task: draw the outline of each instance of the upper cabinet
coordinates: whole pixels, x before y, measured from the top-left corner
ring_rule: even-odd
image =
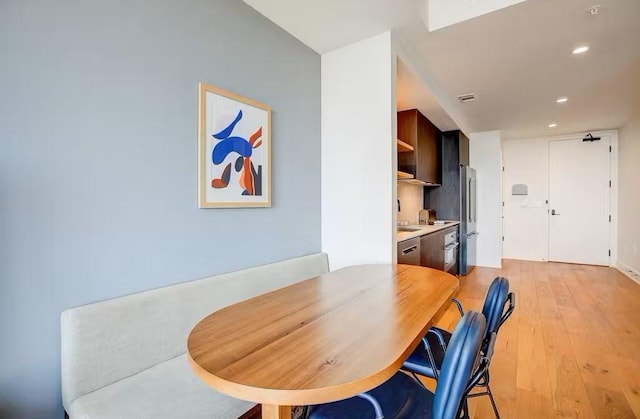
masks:
[[[403,111],[397,113],[397,125],[398,139],[402,142],[408,144],[413,150],[398,153],[398,170],[402,172],[411,174],[418,181],[434,185],[439,185],[441,181],[439,149],[440,133],[439,129],[432,124],[429,120],[416,109]]]

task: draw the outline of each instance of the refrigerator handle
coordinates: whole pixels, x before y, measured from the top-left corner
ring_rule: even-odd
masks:
[[[466,195],[467,197],[467,216],[468,222],[473,222],[472,206],[471,202],[472,196],[471,190],[472,186],[472,179],[470,178],[469,177],[468,182]]]

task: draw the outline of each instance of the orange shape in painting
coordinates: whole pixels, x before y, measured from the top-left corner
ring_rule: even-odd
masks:
[[[253,178],[251,171],[251,162],[249,158],[244,158],[243,164],[243,168],[240,174],[239,183],[242,188],[246,190],[249,195],[254,195],[254,191]]]

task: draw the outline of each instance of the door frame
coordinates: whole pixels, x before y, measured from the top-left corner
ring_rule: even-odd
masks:
[[[549,168],[549,151],[550,143],[554,141],[570,140],[574,139],[583,138],[590,133],[596,137],[608,136],[610,140],[611,152],[609,156],[609,161],[610,179],[612,183],[609,195],[609,206],[612,219],[609,225],[609,242],[611,253],[609,259],[608,266],[613,267],[617,267],[618,253],[618,203],[619,185],[618,181],[619,159],[618,130],[601,130],[597,131],[588,131],[545,137],[523,138],[522,140],[546,142],[547,151],[545,155],[544,168],[544,189],[546,204],[547,215],[550,211],[549,200],[549,183],[550,179]],[[544,253],[546,262],[549,262],[549,233],[550,223],[549,216],[545,217],[544,228],[546,236]],[[502,193],[505,193],[504,175],[502,175]],[[503,219],[503,234],[509,234],[504,229],[504,217]],[[504,208],[502,208],[503,216],[504,216]]]

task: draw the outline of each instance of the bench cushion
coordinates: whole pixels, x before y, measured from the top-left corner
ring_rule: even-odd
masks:
[[[79,397],[112,384],[185,353],[188,334],[198,321],[213,311],[236,302],[313,277],[328,271],[327,254],[314,254],[245,270],[228,273],[74,308],[63,312],[61,318],[61,371],[63,404],[68,412],[72,402]]]
[[[237,418],[250,409],[256,404],[235,399],[215,391],[199,380],[190,370],[185,354],[176,358],[162,363],[137,374],[78,398],[71,404],[69,412],[71,418],[112,419],[152,419],[173,418],[208,419],[216,418],[223,419]]]

